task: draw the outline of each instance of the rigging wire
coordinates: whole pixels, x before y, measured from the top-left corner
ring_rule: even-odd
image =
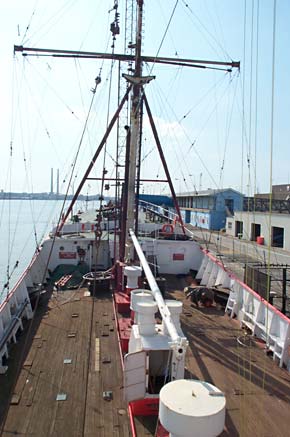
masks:
[[[110,70],[109,87],[108,99],[107,106],[107,112],[106,127],[107,129],[109,124],[110,108],[111,96],[112,88],[112,84],[113,68],[115,63],[112,59]],[[104,146],[103,167],[103,177],[101,183],[101,202],[100,209],[102,208],[103,196],[105,181],[104,177],[105,177],[106,156],[107,154],[107,140]],[[116,163],[116,160],[110,154],[111,159]],[[114,45],[113,43],[112,49],[112,53],[114,53]]]
[[[248,199],[250,195],[251,177],[251,153],[252,131],[252,108],[253,86],[253,53],[254,31],[254,2],[252,1],[251,17],[250,48],[250,78],[249,101],[249,138],[248,145],[247,160],[248,180],[247,187],[247,191]]]
[[[247,15],[247,0],[244,0],[244,29],[243,50],[243,58],[244,64],[243,68],[242,87],[242,129],[241,136],[242,134],[241,155],[241,186],[240,191],[243,192],[243,186],[244,182],[243,180],[244,174],[243,176],[244,162],[244,147],[245,125],[245,85],[246,63],[246,37]]]
[[[46,85],[54,94],[57,98],[65,107],[70,113],[77,121],[81,121],[80,119],[75,112],[65,101],[62,97],[56,90],[40,72],[32,62],[27,58],[26,60],[29,64],[42,80]]]
[[[249,90],[249,125],[248,140],[247,161],[247,165],[248,179],[247,184],[248,208],[248,213],[246,217],[246,227],[249,228],[249,222],[250,218],[249,211],[250,193],[251,185],[251,163],[252,165],[251,157],[251,153],[252,149],[251,145],[252,139],[252,121],[253,117],[252,113],[253,89],[253,54],[254,50],[253,46],[254,40],[254,1],[252,1],[252,7],[250,12],[251,16],[250,39],[250,74],[249,81],[250,79]],[[250,355],[249,360],[249,381],[251,382],[252,377],[251,372],[251,358],[252,348],[250,343],[249,352]],[[246,262],[249,258],[249,247],[247,244],[246,249]],[[245,373],[246,368],[243,372]]]
[[[270,227],[272,216],[272,203],[273,197],[272,193],[273,189],[273,161],[274,139],[274,125],[275,103],[275,79],[276,45],[276,14],[277,4],[276,0],[274,0],[273,9],[273,24],[272,55],[272,70],[271,93],[271,115],[270,138],[270,155],[269,178],[269,233],[268,237],[270,243],[271,239],[271,225]],[[268,247],[268,254],[267,277],[267,300],[269,301],[271,282],[270,284],[271,262],[271,248],[269,242]],[[269,327],[269,309],[267,305],[266,318],[266,326]],[[263,389],[265,389],[266,370],[264,366],[263,377]]]
[[[220,79],[215,82],[212,87],[207,90],[206,93],[201,96],[199,100],[195,103],[195,105],[190,108],[178,121],[180,123],[185,119],[186,119],[191,112],[198,107],[198,105],[202,103],[205,99],[212,91],[216,89],[217,85],[221,85],[224,80],[225,80],[226,76],[227,75],[223,75]]]
[[[211,173],[208,169],[204,161],[198,152],[198,151],[195,144],[202,132],[205,128],[208,122],[215,110],[215,107],[207,119],[205,123],[196,137],[194,141],[190,139],[188,134],[185,129],[182,125],[180,121],[178,124],[182,129],[187,140],[190,144],[189,150],[186,152],[189,153],[192,148],[193,148],[200,161],[211,179],[216,187],[218,188],[218,184],[215,181]],[[236,72],[231,79],[231,80],[227,86],[227,87],[222,95],[221,94],[220,100],[222,100],[234,78],[235,78],[238,73],[239,72]],[[178,120],[178,118],[173,108],[171,107],[170,107],[171,111],[176,119]],[[188,159],[183,158],[186,167],[188,163]],[[176,157],[178,163],[179,161],[179,157],[176,153]],[[164,112],[165,108],[165,105],[163,105],[162,109]],[[179,166],[182,170],[182,167],[180,163]],[[171,106],[169,104],[168,102],[167,106]],[[180,149],[181,154],[182,154],[182,150]],[[188,174],[190,174],[189,170],[188,169]],[[184,176],[183,174],[183,179],[185,179]],[[218,101],[217,104],[219,103]]]
[[[198,21],[200,25],[204,30],[213,40],[221,50],[226,58],[229,59],[231,59],[229,55],[226,51],[225,49],[220,43],[214,36],[205,26],[200,19],[194,12],[187,2],[188,1],[182,0],[182,2],[184,6],[194,18]],[[216,49],[214,47],[206,37],[207,36],[204,36],[208,43],[215,52],[217,53]],[[200,33],[202,34],[201,30]]]
[[[30,28],[31,24],[36,12],[36,8],[38,3],[39,3],[39,0],[36,0],[35,3],[30,19],[25,29],[25,32],[22,39],[22,43],[21,44],[23,45],[27,34]]]
[[[88,26],[86,34],[84,36],[82,41],[79,46],[79,50],[80,52],[84,44],[86,39],[88,36],[96,18],[99,14],[99,6],[102,0],[99,0],[99,4],[95,6],[95,11],[96,9],[95,15],[93,16],[91,21],[89,25]],[[107,16],[108,17],[107,24],[106,28],[107,26],[108,28],[109,18],[109,12]],[[106,48],[105,53],[107,52],[107,49]]]
[[[197,104],[186,113],[178,122],[179,123],[188,116],[191,111],[196,107],[197,107],[201,100],[203,100],[204,99],[200,99]],[[177,162],[179,162],[179,169],[182,169],[182,165],[181,165],[179,156],[176,152],[174,148],[173,150],[175,154]],[[212,90],[216,84],[222,81],[225,77],[226,76],[223,76],[220,81],[219,81],[211,88],[205,93],[204,97],[208,95]],[[161,105],[162,109],[163,112],[165,107],[170,106],[170,105],[168,101],[168,95],[164,97],[164,99],[167,103],[167,105]],[[189,191],[189,188],[186,181],[187,179],[183,173],[182,175],[182,179],[184,183],[185,182],[186,187]],[[186,168],[188,164],[188,160],[183,157],[183,160]],[[174,115],[176,119],[178,119],[172,107],[171,110]],[[196,192],[197,191],[195,182],[193,179],[192,183],[195,188]],[[192,176],[188,168],[187,169],[188,174],[191,178]],[[182,148],[180,148],[180,152],[182,156],[183,155]],[[160,89],[160,94],[162,91],[160,87]],[[164,190],[167,187],[164,187],[163,192]],[[176,137],[176,141],[178,142],[177,139]]]
[[[172,147],[175,158],[178,163],[179,171],[181,172],[183,183],[184,181],[187,185],[185,175],[183,169],[183,163],[181,162],[179,154],[177,152],[175,147]],[[179,144],[178,143],[177,135],[176,135],[174,126],[169,126],[166,131],[167,135],[171,135],[175,140],[175,143]],[[162,113],[165,112],[167,116],[167,119],[169,119],[169,116],[166,105],[162,105],[162,103],[160,103],[160,107],[162,108]],[[160,99],[160,101],[162,101],[161,94],[162,90],[157,83],[156,86],[158,91],[158,95]],[[181,148],[180,149],[180,154],[184,161],[184,166],[187,167],[188,163],[184,158],[183,155]],[[156,98],[156,94],[153,94],[153,97]],[[171,145],[174,142],[172,141]],[[188,173],[189,175],[189,170]],[[181,187],[181,182],[180,185]]]
[[[177,47],[176,47],[174,38],[169,30],[169,35],[174,52],[177,59],[179,58]],[[166,18],[164,12],[164,10],[162,6],[162,0],[158,0],[159,5],[159,9],[161,10],[163,21],[166,22]],[[166,10],[167,8],[167,3],[166,5]],[[163,4],[164,6],[164,1]]]
[[[254,191],[256,194],[257,190],[257,171],[256,173],[257,167],[257,136],[258,114],[258,79],[259,53],[259,11],[260,13],[259,6],[260,8],[259,0],[257,0],[257,8],[256,29],[256,80],[255,101],[255,122],[254,143],[254,164],[255,162],[254,169]]]
[[[151,75],[156,62],[156,58],[157,58],[159,54],[164,41],[166,36],[169,29],[169,27],[173,18],[176,8],[178,4],[179,0],[176,0],[176,1],[171,14],[168,22],[164,33],[159,46],[157,52],[155,56],[155,60],[154,60],[152,65],[150,71],[149,75]]]
[[[237,91],[238,80],[237,82],[236,80],[231,108],[229,116],[227,122],[225,137],[224,151],[223,156],[220,173],[220,178],[219,185],[221,189],[222,187],[222,179],[225,165],[227,148],[229,140],[230,130],[233,113],[235,100]]]
[[[56,12],[47,19],[45,23],[44,23],[32,33],[26,41],[23,40],[23,44],[27,44],[31,39],[37,35],[39,34],[39,39],[44,36],[46,36],[57,23],[67,14],[69,10],[77,1],[78,0],[68,0],[65,4],[60,7]],[[42,30],[42,34],[40,37],[40,33]],[[49,27],[46,29],[44,28]]]

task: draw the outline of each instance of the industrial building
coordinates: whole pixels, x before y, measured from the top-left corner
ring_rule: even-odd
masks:
[[[197,192],[197,191],[178,194],[177,196],[184,222],[194,226],[210,230],[219,230],[226,227],[226,218],[233,216],[234,212],[242,210],[244,194],[230,188],[224,189],[210,189]]]
[[[235,211],[233,217],[228,217],[226,221],[226,231],[228,235],[256,242],[274,247],[282,248],[290,251],[290,184],[277,185],[272,187],[272,194],[267,193],[263,194],[259,193],[253,197],[244,199],[243,211]]]

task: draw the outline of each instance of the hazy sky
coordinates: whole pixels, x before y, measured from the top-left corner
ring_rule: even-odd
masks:
[[[243,192],[268,191],[270,183],[271,109],[273,33],[273,1],[215,0],[179,0],[168,32],[158,55],[199,59],[228,60],[241,60],[241,71],[230,74],[219,71],[181,68],[155,65],[152,72],[157,78],[145,89],[159,130],[162,144],[177,192],[193,190],[194,184],[199,188],[230,186]],[[0,98],[1,142],[0,153],[1,163],[0,188],[6,191],[50,191],[50,168],[59,169],[64,192],[79,143],[91,100],[95,77],[101,72],[102,81],[97,89],[86,133],[80,151],[74,179],[75,187],[104,133],[104,123],[115,111],[117,85],[116,81],[117,63],[112,66],[112,86],[110,79],[111,62],[50,58],[23,58],[19,53],[13,59],[13,44],[38,47],[89,50],[102,52],[111,51],[112,40],[109,29],[114,14],[107,11],[113,7],[113,0],[8,0],[0,0],[1,66]],[[290,165],[290,87],[289,83],[290,1],[277,0],[273,157],[273,184],[289,183]],[[156,55],[176,0],[145,0],[143,55]],[[145,117],[142,174],[148,178],[164,177],[148,124]],[[115,139],[114,134],[107,144],[109,155],[105,162],[109,177],[114,175]],[[121,34],[117,38],[115,52],[122,53],[124,46],[124,1],[119,0]],[[151,193],[169,192],[165,184],[147,185],[143,188]],[[91,175],[101,176],[103,157]],[[90,181],[90,193],[98,191],[100,185]],[[244,25],[246,29],[246,55],[244,61]],[[144,65],[144,74],[148,74],[151,66]]]

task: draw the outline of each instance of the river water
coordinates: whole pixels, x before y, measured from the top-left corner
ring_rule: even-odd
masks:
[[[35,251],[37,246],[57,222],[63,205],[63,201],[58,200],[0,200],[0,246],[1,250],[0,255],[0,301],[6,296],[7,290],[12,288],[15,283],[29,263]],[[89,202],[88,208],[95,207],[94,202]],[[75,210],[80,209],[85,205],[76,205]],[[9,275],[9,287],[4,287],[8,280],[7,272]],[[13,268],[18,261],[18,267]]]

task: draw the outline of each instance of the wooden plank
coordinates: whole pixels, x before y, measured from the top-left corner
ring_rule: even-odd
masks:
[[[95,371],[98,372],[100,371],[100,340],[101,339],[97,338],[95,340]]]
[[[18,398],[14,405],[10,405],[2,436],[9,437],[14,434],[30,435],[109,436],[129,437],[130,433],[127,414],[119,414],[119,410],[127,410],[123,399],[122,380],[122,371],[116,330],[111,331],[113,315],[111,299],[101,293],[94,297],[83,298],[84,290],[78,292],[67,292],[57,295],[50,301],[49,321],[36,316],[33,331],[29,340],[31,347],[26,353],[23,362],[30,361],[32,366],[23,366],[14,390]],[[240,435],[252,437],[254,429],[256,435],[274,435],[278,437],[288,435],[290,424],[289,410],[290,394],[290,375],[285,369],[281,369],[265,353],[264,349],[256,342],[250,347],[238,346],[237,337],[245,335],[237,322],[225,316],[222,310],[217,308],[194,308],[184,297],[182,280],[177,281],[172,275],[168,283],[171,288],[166,297],[178,298],[184,302],[184,313],[181,318],[182,327],[189,341],[189,345],[186,358],[187,377],[198,378],[211,382],[225,392],[227,401],[226,428],[222,436],[230,437]],[[155,422],[152,418],[138,420],[138,437],[154,434],[150,427]],[[102,393],[107,390],[113,391],[113,399],[109,402],[102,399]],[[67,393],[67,401],[56,402],[56,395],[61,392]],[[97,339],[99,339],[99,371],[96,371]],[[1,392],[7,376],[0,375]],[[72,364],[66,366],[63,362],[64,358],[72,358]],[[108,336],[101,337],[106,322]],[[68,338],[67,332],[77,332],[76,337]],[[110,357],[111,362],[102,362],[102,357]],[[40,315],[44,315],[48,308],[41,308]],[[32,340],[35,332],[40,336],[37,340]],[[71,315],[76,313],[80,314],[76,319]],[[41,349],[36,348],[38,344],[42,345]]]

